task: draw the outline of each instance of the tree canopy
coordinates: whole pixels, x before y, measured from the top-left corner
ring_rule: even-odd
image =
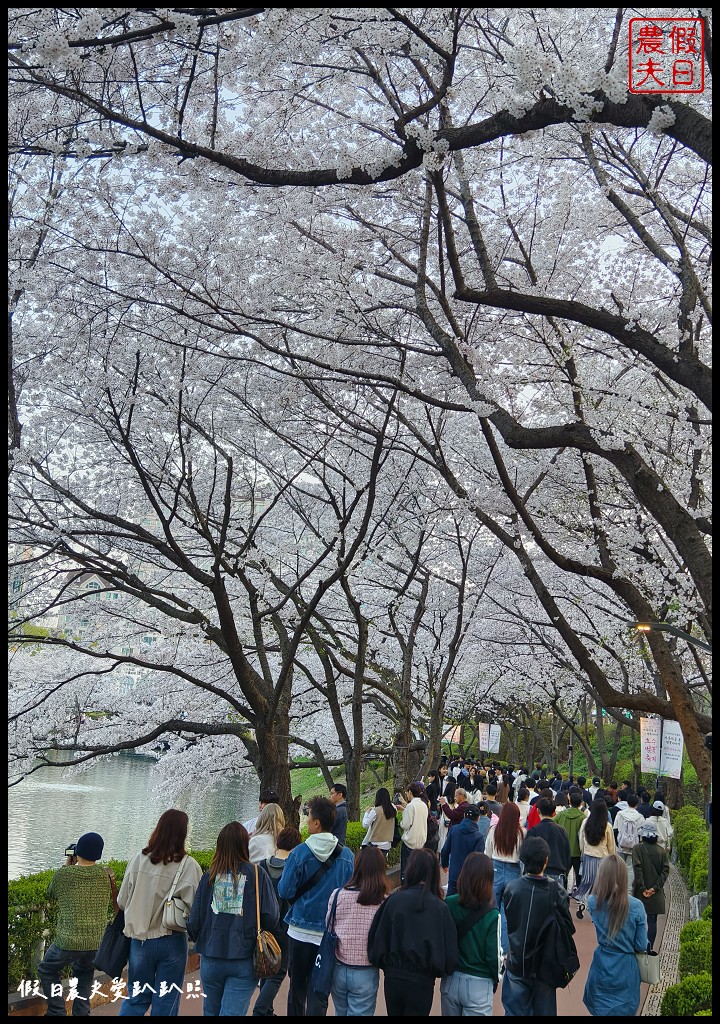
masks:
[[[248,757],[289,808],[291,749],[344,763],[357,782],[362,755],[393,747],[400,774],[437,755],[445,712],[473,700],[573,702],[581,692],[599,707],[676,718],[701,781],[708,788],[709,673],[706,655],[668,634],[631,635],[627,620],[666,620],[711,643],[710,374],[710,95],[636,95],[628,92],[628,12],[623,9],[84,9],[10,9],[10,279],[9,399],[10,523],[24,593],[10,622],[16,674],[12,716],[18,770],[55,742],[86,756],[173,736],[173,754],[220,768]],[[114,712],[77,736],[67,711],[84,685]],[[89,619],[85,630],[25,628],[64,606]],[[146,673],[131,702],[107,686],[130,665]],[[95,573],[112,599],[101,601],[72,584],[71,568]],[[709,68],[711,27],[703,11]]]

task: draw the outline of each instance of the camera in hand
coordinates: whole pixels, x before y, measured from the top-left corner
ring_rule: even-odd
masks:
[[[398,792],[397,791],[394,795],[393,802],[397,805],[398,805],[403,802],[402,801],[402,797],[400,793]]]
[[[68,845],[65,849],[64,857],[76,857],[76,843],[68,844]]]

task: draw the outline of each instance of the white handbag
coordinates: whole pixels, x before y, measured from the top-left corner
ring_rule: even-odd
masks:
[[[654,985],[660,983],[660,956],[655,952],[636,952],[635,955],[638,965],[641,981],[650,985]]]
[[[187,854],[181,861],[176,872],[171,889],[163,904],[162,925],[170,931],[187,931],[187,919],[189,915],[189,909],[182,899],[174,896],[175,891]]]

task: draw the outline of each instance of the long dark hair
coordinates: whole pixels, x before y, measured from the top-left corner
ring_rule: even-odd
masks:
[[[377,790],[374,807],[381,807],[386,820],[397,816],[397,809],[392,802],[389,792],[386,788],[382,787]]]
[[[387,864],[384,853],[377,847],[371,845],[361,846],[355,855],[354,870],[351,877],[344,887],[345,889],[358,890],[357,904],[365,906],[372,906],[381,904],[388,893]]]
[[[495,827],[494,840],[495,849],[501,854],[509,856],[514,854],[523,838],[523,834],[520,824],[520,811],[515,803],[507,802],[502,807],[498,822]]]
[[[417,886],[424,888],[425,892],[431,893],[439,898],[443,899],[443,892],[441,886],[439,861],[437,855],[428,849],[420,848],[412,851],[408,858],[405,873],[405,881],[400,888],[405,889]]]
[[[601,843],[605,835],[608,822],[608,810],[607,805],[604,799],[595,799],[590,808],[590,812],[585,824],[585,838],[588,844],[592,846],[596,846]]]
[[[452,778],[447,784],[444,794],[449,804],[455,801],[455,795],[457,788],[457,783]]]
[[[494,871],[492,861],[486,854],[475,851],[467,855],[457,880],[457,891],[460,905],[466,908],[474,910],[483,907],[494,907],[493,885]]]
[[[188,815],[184,811],[177,809],[169,809],[161,815],[149,839],[148,844],[141,852],[150,858],[152,864],[178,862],[186,855],[185,842],[187,835],[189,823]]]
[[[249,841],[248,832],[240,822],[230,822],[223,827],[218,836],[215,853],[212,860],[209,871],[209,881],[211,886],[219,875],[232,874],[233,884],[236,893],[238,886],[238,864],[250,862],[248,845]]]

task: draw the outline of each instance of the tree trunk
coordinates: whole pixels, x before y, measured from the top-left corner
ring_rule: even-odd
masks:
[[[258,726],[255,733],[257,746],[257,761],[255,768],[260,780],[260,789],[273,789],[278,795],[280,805],[285,815],[286,824],[298,828],[300,823],[300,807],[302,800],[300,793],[293,798],[289,765],[289,746],[287,738],[289,734],[289,717],[278,712],[269,725]]]

